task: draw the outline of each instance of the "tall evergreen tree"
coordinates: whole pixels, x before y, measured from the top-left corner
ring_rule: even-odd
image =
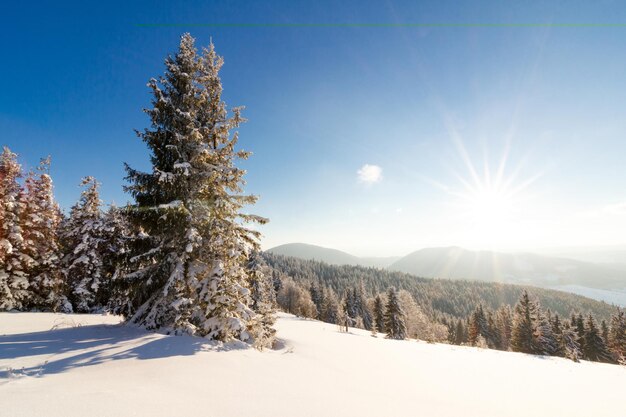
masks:
[[[536,327],[534,331],[535,347],[537,353],[548,355],[555,355],[559,350],[559,344],[557,339],[553,332],[553,330],[549,312],[544,314],[537,303],[535,307],[536,321]]]
[[[581,343],[581,347],[584,344],[585,328],[584,320],[582,315],[580,312],[577,317],[575,319],[575,329]]]
[[[582,350],[580,345],[578,341],[578,336],[575,330],[576,329],[569,324],[563,327],[562,330],[558,337],[559,345],[559,351],[563,353],[561,355],[578,363],[581,357],[582,359]]]
[[[524,291],[515,307],[511,340],[511,347],[513,351],[528,353],[539,353],[535,343],[535,339],[534,335],[536,327],[536,307],[535,302],[531,301],[527,291]]]
[[[603,340],[606,346],[607,345],[608,347],[609,333],[609,329],[607,324],[605,320],[603,320],[602,319],[600,328],[601,330],[601,335]]]
[[[37,173],[31,171],[25,181],[25,191],[22,195],[22,222],[24,242],[22,253],[25,260],[26,271],[29,282],[29,307],[39,309],[58,311],[72,311],[64,294],[64,285],[60,267],[61,253],[58,237],[59,228],[62,216],[58,204],[54,201],[52,180],[49,174],[50,164],[50,157],[41,160]]]
[[[509,305],[503,305],[497,310],[496,315],[496,322],[497,330],[499,335],[500,343],[500,348],[503,350],[507,350],[510,348],[510,344],[512,329],[512,313]]]
[[[311,282],[309,287],[309,291],[311,296],[311,299],[315,305],[319,315],[322,311],[323,297],[323,290],[318,280],[317,282]]]
[[[484,312],[482,304],[479,304],[470,317],[470,323],[468,331],[468,341],[472,346],[476,346],[480,337],[481,336],[488,343],[489,332],[487,319]]]
[[[123,315],[123,311],[115,311],[118,304],[116,301],[120,295],[118,291],[117,284],[120,279],[127,271],[130,250],[129,245],[134,238],[133,231],[128,222],[125,208],[118,207],[112,203],[109,208],[103,215],[103,234],[101,248],[101,252],[103,255],[103,272],[105,279],[102,286],[99,289],[99,299],[102,300],[102,305],[106,310],[115,312]]]
[[[559,356],[564,357],[565,355],[564,345],[562,342],[562,336],[564,328],[565,327],[562,322],[558,314],[555,314],[551,320],[551,324],[552,332],[557,342],[556,349],[554,353],[555,356]],[[567,322],[564,323],[567,325]]]
[[[319,317],[321,320],[329,323],[338,324],[340,312],[340,304],[337,296],[335,292],[331,288],[323,286],[322,289],[322,299],[321,308],[319,313]]]
[[[17,160],[17,155],[5,146],[0,157],[0,310],[22,309],[28,301],[28,278],[25,269],[22,251],[24,246],[24,241],[21,214],[24,208],[20,198],[22,190],[18,180],[22,175],[22,169]]]
[[[73,307],[76,312],[85,313],[100,309],[107,303],[110,295],[110,278],[105,270],[105,260],[114,255],[107,247],[107,229],[101,207],[102,207],[98,189],[100,185],[95,178],[89,176],[82,178],[81,185],[84,189],[81,194],[80,200],[72,207],[69,218],[64,224],[62,230],[62,240],[66,255],[63,257],[64,271],[69,289],[68,294]]]
[[[602,338],[600,332],[592,315],[589,314],[585,323],[585,327],[583,351],[584,358],[591,361],[607,362],[611,362],[612,359]]]
[[[386,332],[385,321],[384,314],[385,316],[385,310],[383,301],[380,294],[375,296],[374,305],[374,313],[373,311],[375,330],[376,328],[377,332],[384,333]]]
[[[405,323],[404,311],[403,311],[398,298],[398,293],[394,287],[390,287],[387,293],[387,304],[384,318],[385,326],[387,333],[387,338],[403,340],[407,338],[407,331]]]
[[[462,320],[458,319],[457,321],[455,333],[456,338],[455,339],[454,343],[458,345],[460,345],[468,342],[467,332]]]
[[[256,325],[250,327],[255,346],[260,349],[273,346],[276,331],[273,327],[275,320],[275,314],[276,296],[273,285],[269,268],[258,252],[253,252],[250,256],[248,267],[249,286],[251,290],[251,308],[256,314]]]
[[[618,308],[615,314],[611,319],[611,324],[608,337],[608,342],[609,348],[615,359],[618,363],[626,364],[626,318],[624,311]]]
[[[267,219],[241,213],[242,206],[256,202],[256,197],[242,194],[244,171],[236,166],[236,160],[248,158],[249,152],[235,150],[238,137],[230,132],[242,123],[241,108],[232,108],[230,115],[222,98],[222,85],[218,74],[224,60],[215,53],[213,45],[198,54],[192,36],[184,34],[177,55],[166,59],[166,74],[158,80],[152,79],[148,84],[153,94],[153,108],[145,110],[151,120],[151,128],[137,134],[151,150],[152,172],[140,172],[127,166],[128,191],[134,196],[135,203],[129,210],[131,221],[143,234],[141,249],[133,258],[133,271],[125,276],[134,313],[130,320],[151,329],[164,328],[183,333],[191,333],[217,340],[238,339],[251,342],[252,326],[259,325],[251,308],[247,265],[249,253],[259,248],[259,233],[246,227],[247,222],[265,223]]]
[[[364,285],[362,279],[354,290],[354,299],[356,306],[358,316],[360,317],[363,323],[363,327],[367,330],[371,330],[373,326],[373,322],[372,315],[368,308],[365,293]]]

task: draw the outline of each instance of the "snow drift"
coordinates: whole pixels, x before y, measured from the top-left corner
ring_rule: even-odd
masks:
[[[119,318],[110,316],[33,313],[2,313],[0,319],[0,416],[168,416],[183,415],[227,417],[234,416],[416,416],[624,416],[623,389],[626,383],[626,368],[614,365],[584,362],[578,364],[564,359],[411,341],[397,341],[371,337],[369,332],[353,329],[348,334],[339,332],[336,326],[280,313],[278,323],[279,349],[260,352],[240,344],[216,344],[199,338],[161,335],[118,324]]]

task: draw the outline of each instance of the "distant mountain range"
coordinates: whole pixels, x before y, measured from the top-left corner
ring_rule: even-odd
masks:
[[[339,250],[300,243],[293,243],[272,248],[267,252],[304,259],[316,260],[335,265],[356,265],[381,268],[408,273],[418,276],[432,278],[458,279],[530,285],[561,290],[587,296],[596,299],[626,306],[626,268],[617,264],[609,265],[582,261],[565,258],[527,253],[505,253],[486,251],[472,251],[457,247],[425,248],[401,257],[361,258]]]
[[[309,260],[315,260],[327,263],[333,265],[357,265],[369,267],[385,268],[392,264],[402,257],[358,257],[339,250],[301,243],[292,243],[278,246],[268,250],[267,252]]]

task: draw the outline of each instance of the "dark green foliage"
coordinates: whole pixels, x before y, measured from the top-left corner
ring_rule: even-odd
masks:
[[[407,338],[407,329],[406,329],[404,313],[401,306],[398,298],[398,294],[395,288],[391,287],[387,292],[387,299],[388,299],[384,317],[385,325],[387,332],[387,337],[391,339],[397,339],[402,340]]]
[[[563,326],[561,333],[558,337],[559,345],[559,351],[560,355],[570,359],[577,363],[582,356],[582,350],[580,345],[578,341],[578,337],[574,328],[570,324]]]
[[[458,318],[456,325],[455,334],[455,338],[453,343],[460,345],[468,342],[468,336],[466,327],[464,325],[462,320]]]
[[[513,314],[511,310],[510,306],[505,306],[503,305],[497,310],[496,315],[496,323],[497,331],[499,339],[499,349],[504,350],[509,350],[513,323],[512,322]]]
[[[515,307],[515,313],[513,323],[511,342],[511,347],[513,351],[528,353],[539,353],[535,341],[534,333],[536,326],[536,306],[534,302],[530,300],[528,292],[524,291],[519,301]]]
[[[555,355],[559,350],[559,344],[557,339],[553,332],[549,309],[545,314],[537,304],[536,309],[536,327],[534,331],[534,339],[536,352],[545,355]]]
[[[347,290],[344,300],[344,311],[353,323],[359,323],[358,327],[362,327],[367,330],[372,330],[372,318],[371,313],[368,308],[365,296],[365,291],[361,282],[359,285]]]
[[[384,319],[384,308],[383,301],[380,295],[376,295],[374,302],[374,311],[373,311],[375,330],[381,333],[385,333],[386,329]]]
[[[482,304],[480,304],[472,314],[470,318],[470,324],[468,332],[468,341],[472,346],[476,345],[481,335],[485,340],[489,344],[488,336],[490,335],[487,319],[484,313]]]
[[[609,333],[609,329],[607,324],[605,320],[602,320],[601,323],[601,332],[602,338],[604,342],[608,347]]]
[[[592,315],[588,315],[587,319],[585,322],[583,351],[584,358],[591,361],[608,362],[612,362],[611,356],[601,336],[600,332]]]

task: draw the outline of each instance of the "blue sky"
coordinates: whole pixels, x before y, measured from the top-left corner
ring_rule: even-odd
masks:
[[[16,3],[4,6],[0,40],[3,57],[0,69],[0,128],[3,142],[17,152],[26,168],[34,166],[43,155],[52,155],[57,200],[67,209],[78,198],[80,177],[94,174],[102,183],[103,200],[125,203],[123,162],[148,170],[146,147],[132,132],[148,125],[141,109],[150,103],[146,80],[162,73],[164,56],[175,51],[180,35],[187,30],[204,46],[212,39],[226,63],[221,73],[228,105],[245,105],[248,122],[240,129],[241,145],[255,154],[246,164],[249,191],[262,197],[252,211],[272,219],[263,229],[265,247],[297,241],[335,247],[364,255],[402,254],[429,245],[460,245],[474,248],[527,249],[552,246],[620,244],[626,242],[626,57],[623,50],[626,27],[516,27],[405,27],[405,23],[581,23],[604,24],[626,23],[626,6],[620,2],[425,2],[305,1],[259,2],[231,1],[197,2],[99,2],[91,4]],[[211,27],[137,27],[141,23],[207,24],[212,23],[332,24],[338,26]],[[364,164],[377,167],[366,182],[358,176]],[[400,24],[396,27],[340,26],[358,23]],[[505,154],[499,182],[495,180]]]

